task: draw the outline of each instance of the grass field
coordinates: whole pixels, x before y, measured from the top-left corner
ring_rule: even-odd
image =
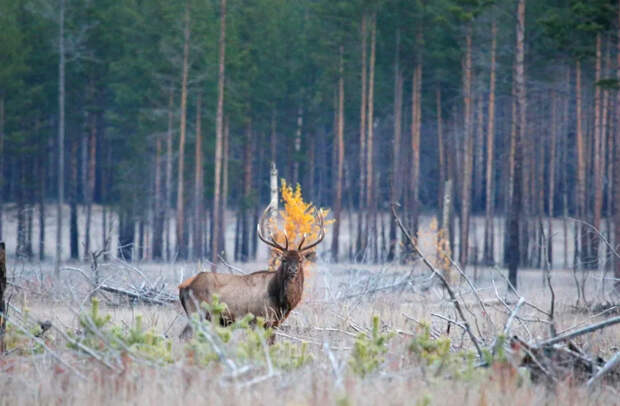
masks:
[[[144,325],[157,335],[169,338],[174,362],[161,363],[109,353],[109,362],[118,362],[123,368],[112,370],[85,353],[67,348],[66,341],[54,328],[42,336],[50,350],[82,375],[84,380],[27,337],[21,336],[19,347],[0,360],[0,404],[161,404],[179,402],[218,404],[423,404],[619,404],[618,389],[608,384],[589,390],[568,378],[551,387],[496,368],[476,368],[470,376],[456,377],[449,366],[442,369],[428,364],[409,350],[409,343],[423,331],[416,321],[429,323],[433,331],[450,338],[453,353],[472,349],[471,344],[456,326],[446,335],[446,322],[434,314],[456,319],[454,311],[438,283],[424,289],[414,286],[418,282],[422,287],[428,276],[420,266],[374,266],[317,264],[310,269],[303,301],[278,333],[277,343],[307,344],[312,360],[294,370],[276,370],[268,377],[264,361],[248,361],[254,368],[246,375],[233,380],[222,362],[199,365],[187,356],[187,344],[176,337],[187,321],[178,302],[163,306],[130,305],[106,306],[105,294],[101,294],[102,313],[111,315],[111,323],[122,327],[132,326],[138,314],[142,315]],[[48,320],[65,332],[79,329],[77,314],[88,310],[89,285],[73,271],[63,270],[59,280],[54,279],[51,265],[24,266],[13,279],[21,288],[12,288],[11,304],[18,309],[27,311],[32,320]],[[379,367],[364,377],[354,374],[349,365],[357,334],[370,330],[372,315],[379,315],[381,331],[393,333]],[[603,319],[574,308],[575,293],[570,272],[554,271],[553,282],[556,292],[556,320],[559,331]],[[479,282],[479,293],[495,328],[502,329],[509,313],[498,300],[495,291],[515,302],[515,295],[507,295],[500,271],[485,269]],[[620,346],[620,325],[579,337],[576,342],[590,353],[608,358]],[[172,293],[177,281],[195,271],[199,264],[178,263],[173,265],[145,264],[140,269],[149,280],[163,277]],[[550,305],[539,271],[523,271],[520,276],[521,294],[534,304],[545,309]],[[494,331],[467,285],[460,282],[458,289],[462,301],[467,305],[481,337],[494,337]],[[138,283],[140,278],[127,264],[111,263],[102,267],[102,279],[119,284]],[[545,322],[514,323],[512,333],[533,341],[549,336]],[[413,269],[412,285],[398,290],[383,288],[397,281]],[[537,312],[525,309],[518,315],[524,319],[538,319]],[[589,292],[590,297],[597,297],[599,287],[593,278]],[[238,265],[247,271],[259,268],[259,264]],[[75,264],[86,272],[88,266]],[[8,317],[17,317],[16,309]]]

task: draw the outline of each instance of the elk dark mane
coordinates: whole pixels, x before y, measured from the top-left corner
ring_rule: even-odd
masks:
[[[280,264],[275,272],[263,270],[246,275],[223,274],[212,272],[202,272],[188,279],[179,285],[179,293],[181,304],[188,315],[197,311],[200,301],[210,303],[214,295],[218,295],[220,302],[227,304],[227,309],[219,320],[220,324],[225,325],[229,324],[249,313],[255,316],[264,318],[267,327],[277,327],[288,317],[290,313],[300,302],[303,294],[304,280],[303,264],[311,250],[323,240],[325,233],[322,215],[316,210],[317,221],[320,227],[319,235],[315,241],[305,246],[306,239],[304,237],[297,248],[289,249],[289,240],[285,237],[285,246],[278,244],[272,236],[269,241],[264,235],[265,222],[272,210],[268,207],[263,214],[258,224],[258,237],[278,253]],[[191,335],[191,327],[187,325],[181,336]],[[209,313],[204,316],[210,319]]]

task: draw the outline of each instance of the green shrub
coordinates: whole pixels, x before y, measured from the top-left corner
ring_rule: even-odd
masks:
[[[470,381],[482,375],[483,371],[475,367],[476,354],[470,351],[466,351],[450,352],[451,342],[448,337],[440,337],[436,339],[431,338],[430,327],[428,324],[422,324],[421,328],[421,333],[415,336],[409,344],[409,351],[416,356],[425,368],[429,368],[432,374],[437,376],[443,372],[456,379],[466,380]]]
[[[149,360],[169,363],[173,362],[171,341],[156,333],[151,329],[144,329],[141,315],[137,315],[132,326],[126,328],[112,324],[110,315],[101,315],[99,311],[99,299],[93,298],[91,302],[91,307],[89,312],[80,316],[79,321],[81,329],[80,334],[68,333],[75,342],[69,342],[68,347],[81,351],[79,343],[87,347],[103,352],[128,350],[134,355]]]
[[[385,333],[380,332],[378,316],[373,316],[372,321],[372,328],[370,337],[365,333],[360,333],[356,338],[349,363],[351,370],[356,374],[363,377],[376,370],[384,360],[383,356],[387,351],[387,343],[393,335],[391,332]]]
[[[288,370],[299,368],[311,361],[312,357],[307,351],[307,344],[296,345],[287,342],[268,345],[275,333],[272,328],[266,327],[264,319],[249,314],[227,326],[220,326],[219,322],[212,322],[208,320],[201,320],[195,313],[190,320],[195,334],[186,346],[187,355],[195,362],[201,365],[205,365],[218,359],[207,333],[214,332],[223,350],[241,360],[266,364],[267,360],[266,349],[272,364],[276,368]],[[220,302],[218,296],[214,295],[210,303],[202,303],[201,307],[210,314],[211,321],[219,321],[227,309],[226,304]]]
[[[437,339],[433,339],[430,334],[430,326],[427,324],[423,324],[421,328],[422,332],[414,337],[409,345],[409,350],[416,355],[424,362],[428,365],[441,364],[445,363],[448,359],[450,355],[450,339],[446,337],[441,337]]]

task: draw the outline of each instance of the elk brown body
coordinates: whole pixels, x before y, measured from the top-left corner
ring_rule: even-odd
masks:
[[[245,275],[224,274],[212,272],[202,272],[184,281],[179,287],[179,294],[181,303],[188,316],[197,311],[198,304],[202,302],[210,303],[214,295],[218,296],[220,302],[226,304],[227,308],[218,322],[223,325],[227,325],[248,314],[264,318],[266,327],[277,327],[288,317],[290,313],[300,302],[303,294],[304,280],[303,264],[307,257],[311,255],[310,250],[321,242],[324,236],[323,218],[319,215],[320,232],[316,241],[304,247],[305,237],[296,249],[288,249],[288,239],[285,246],[281,246],[272,237],[270,242],[263,235],[264,222],[270,209],[268,207],[258,224],[258,235],[261,240],[275,249],[279,256],[280,264],[276,271],[260,271]],[[192,333],[189,324],[180,336],[185,337]],[[206,313],[206,318],[210,320],[210,315]]]

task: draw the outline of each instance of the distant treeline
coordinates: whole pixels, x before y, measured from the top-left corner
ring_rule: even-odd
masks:
[[[619,77],[619,2],[615,0],[526,1],[522,0],[358,0],[354,1],[220,0],[153,1],[0,0],[0,199],[19,205],[19,250],[26,256],[31,250],[33,205],[55,214],[47,205],[68,201],[72,214],[60,224],[71,229],[71,257],[78,257],[77,205],[102,204],[119,215],[119,246],[128,247],[138,238],[134,232],[149,234],[150,249],[140,252],[149,259],[219,257],[225,208],[238,211],[236,259],[251,259],[256,217],[269,199],[269,168],[273,161],[289,183],[301,183],[306,199],[332,208],[337,220],[345,210],[356,212],[354,247],[339,246],[339,222],[333,227],[332,258],[381,261],[395,257],[396,224],[380,225],[376,213],[389,211],[391,201],[401,202],[408,225],[415,233],[420,212],[437,212],[459,263],[478,262],[539,266],[554,259],[552,249],[542,249],[554,232],[547,216],[575,217],[591,224],[575,234],[579,266],[598,266],[599,237],[588,230],[612,230],[613,202],[620,200],[620,126]],[[480,255],[470,258],[470,214],[485,214],[487,225]],[[505,258],[495,258],[492,218],[506,214]],[[171,216],[176,216],[176,246],[171,245],[164,232]]]

